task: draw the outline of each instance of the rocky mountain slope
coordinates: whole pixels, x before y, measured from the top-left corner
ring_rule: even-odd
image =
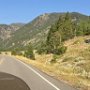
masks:
[[[19,29],[19,28],[23,26],[23,24],[10,24],[12,25],[1,24],[0,27],[0,39],[2,39],[4,41],[9,38],[10,38],[12,33]]]
[[[38,47],[39,46],[41,42],[45,42],[47,35],[48,32],[50,27],[51,27],[51,25],[55,23],[59,18],[60,15],[65,15],[65,13],[48,13],[41,15],[37,17],[32,21],[28,23],[19,29],[17,30],[14,31],[16,32],[11,33],[11,31],[13,27],[11,26],[10,25],[10,30],[7,30],[7,33],[10,33],[6,36],[8,37],[5,36],[5,35],[6,35],[4,30],[4,38],[5,37],[6,37],[7,40],[4,39],[3,43],[1,47],[5,48],[4,49],[8,47],[8,49],[14,48],[18,47],[21,48],[25,46],[29,43],[31,42],[35,47]],[[80,20],[86,20],[88,17],[85,15],[83,15],[79,13],[74,12],[72,13],[71,14],[73,20],[76,19],[78,23]],[[0,31],[2,31],[1,29]],[[8,38],[9,37],[11,38]]]

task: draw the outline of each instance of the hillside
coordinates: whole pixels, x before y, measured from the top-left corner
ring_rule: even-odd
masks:
[[[6,50],[12,50],[11,53],[13,55],[19,55],[21,56],[16,57],[22,60],[27,63],[33,64],[34,65],[38,68],[42,70],[52,76],[61,80],[61,79],[68,82],[74,86],[78,88],[83,88],[83,90],[88,90],[89,87],[90,89],[90,43],[86,43],[85,40],[90,39],[90,17],[83,15],[79,13],[74,12],[72,13],[56,13],[44,14],[37,17],[32,21],[25,25],[24,25],[20,28],[13,31],[12,30],[12,29],[7,30],[7,31],[11,31],[10,36],[5,39],[0,38],[1,42],[0,43],[0,48]],[[13,24],[12,23],[13,28],[16,25],[17,27],[17,24]],[[39,47],[39,45],[42,43],[43,44]],[[7,54],[9,53],[7,52],[6,52]],[[44,43],[41,42],[46,42]],[[33,44],[28,44],[31,43]]]
[[[4,24],[0,24],[0,39],[2,39],[4,41],[9,38],[11,37],[11,33],[12,33],[19,29],[19,28],[23,26],[24,25],[18,24],[14,24],[8,25]]]
[[[52,14],[44,14],[37,17],[32,21],[27,24],[23,27],[19,29],[19,30],[12,34],[12,38],[7,41],[8,43],[7,47],[8,46],[11,46],[12,48],[12,43],[14,43],[15,48],[16,46],[21,47],[22,44],[24,46],[30,42],[33,42],[31,43],[36,44],[42,41],[44,41],[47,35],[49,29],[51,25],[52,24],[56,22],[54,21],[57,21],[59,16],[60,15],[56,13],[54,14],[50,15]]]
[[[65,82],[67,82],[80,90],[90,90],[90,45],[89,43],[85,43],[85,40],[90,38],[90,36],[79,36],[81,37],[77,37],[73,39],[67,40],[69,41],[64,42],[64,45],[67,46],[67,50],[65,54],[57,56],[56,63],[51,62],[51,61],[53,57],[53,55],[52,54],[48,54],[38,55],[39,54],[35,53],[36,60],[31,60],[21,56],[16,56],[16,57],[25,62],[29,64],[31,64],[38,68],[44,72],[54,77],[64,81]]]
[[[51,27],[51,25],[55,23],[59,18],[60,14],[62,16],[66,14],[64,13],[51,13],[47,14],[48,13],[41,15],[37,17],[32,21],[22,27],[18,30],[13,33],[11,37],[12,38],[10,38],[4,42],[2,43],[4,43],[3,47],[6,48],[7,46],[9,50],[11,48],[15,47],[14,48],[18,47],[21,48],[25,46],[29,43],[31,42],[34,46],[34,47],[38,47],[39,46],[41,42],[45,42],[47,35],[48,32],[50,27]],[[78,23],[79,22],[81,21],[79,20],[87,20],[88,17],[85,15],[83,15],[79,13],[74,12],[72,13],[71,14],[72,19],[76,19]]]
[[[6,46],[6,41],[11,38],[12,38],[12,33],[13,33],[23,26],[25,24],[18,23],[14,23],[9,25],[4,24],[0,24],[0,48],[4,48],[3,45],[5,44]],[[5,42],[5,43],[4,44],[4,42]]]

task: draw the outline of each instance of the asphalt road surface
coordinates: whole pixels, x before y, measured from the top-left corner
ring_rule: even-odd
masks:
[[[20,78],[27,83],[27,84],[30,88],[32,90],[77,90],[75,89],[69,85],[61,81],[55,79],[42,72],[36,68],[31,65],[28,65],[15,58],[9,56],[1,55],[0,56],[0,72],[5,72],[16,76]]]

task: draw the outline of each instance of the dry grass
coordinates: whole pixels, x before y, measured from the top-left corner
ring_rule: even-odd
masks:
[[[90,36],[86,36],[88,37],[81,37],[75,38],[71,40],[65,42],[65,44],[68,48],[67,52],[63,55],[61,56],[57,59],[57,63],[55,63],[51,64],[50,61],[52,58],[52,54],[46,55],[41,55],[35,54],[35,56],[36,60],[34,61],[21,56],[15,56],[19,59],[27,63],[31,64],[45,72],[50,75],[61,80],[67,81],[69,83],[74,86],[78,88],[82,87],[83,89],[81,90],[90,90],[90,77],[87,78],[86,75],[86,69],[88,73],[89,72],[88,76],[90,76],[90,53],[89,49],[90,51],[89,47],[90,49],[90,44],[86,44],[84,41],[85,39],[90,38]]]
[[[59,66],[59,64],[56,64],[58,63],[51,65],[53,64],[47,64],[42,60],[41,62],[40,60],[34,61],[21,56],[16,56],[16,57],[26,63],[34,65],[36,67],[46,73],[49,74],[49,75],[64,81],[67,82],[72,85],[78,88],[83,86],[84,84],[84,86],[90,86],[90,78],[89,80],[85,78],[84,79],[77,75],[73,74],[72,73],[72,69],[69,68],[67,69],[66,70],[64,66]],[[90,89],[90,88],[89,87],[88,87],[89,89],[85,89],[88,90]],[[39,55],[38,57],[40,58]]]

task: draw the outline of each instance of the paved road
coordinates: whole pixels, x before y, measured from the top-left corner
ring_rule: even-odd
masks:
[[[0,72],[4,72],[9,73],[18,77],[25,81],[27,84],[31,89],[32,90],[77,90],[75,89],[67,84],[66,84],[61,81],[59,81],[51,77],[40,71],[36,68],[31,65],[28,65],[12,57],[6,56],[5,55],[3,56],[0,55]]]

